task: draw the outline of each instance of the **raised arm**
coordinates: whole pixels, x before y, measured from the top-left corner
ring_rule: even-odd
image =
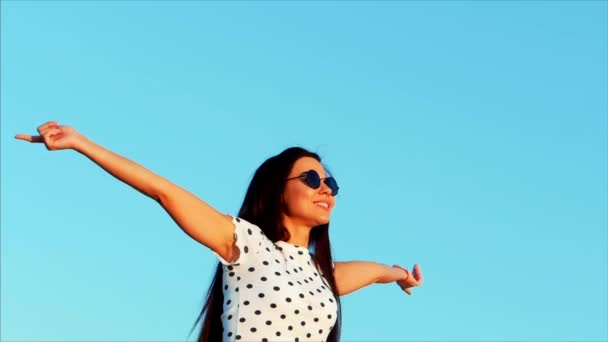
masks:
[[[214,251],[227,260],[237,259],[239,252],[235,245],[234,236],[234,228],[230,217],[221,213],[191,193],[162,177],[148,170],[142,166],[107,149],[91,141],[71,127],[67,126],[60,126],[54,120],[38,127],[39,136],[32,136],[24,134],[18,134],[15,138],[35,143],[44,143],[48,150],[72,149],[86,156],[106,171],[116,178],[158,202],[186,234]]]
[[[419,265],[415,265],[412,273],[398,266],[389,266],[374,262],[362,261],[352,261],[348,262],[335,262],[334,275],[338,291],[341,296],[351,293],[364,287],[376,283],[387,283],[396,282],[408,295],[412,295],[410,288],[422,284],[423,278]]]

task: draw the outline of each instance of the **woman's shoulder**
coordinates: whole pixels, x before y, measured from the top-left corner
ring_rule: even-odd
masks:
[[[270,253],[276,249],[276,245],[270,240],[259,226],[241,217],[231,215],[234,226],[234,233],[235,245],[239,252],[239,256],[230,262],[225,260],[218,255],[219,261],[225,265],[238,265],[254,263],[256,258],[261,254]]]

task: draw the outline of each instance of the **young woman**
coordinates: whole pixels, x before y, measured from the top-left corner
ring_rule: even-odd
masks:
[[[222,214],[191,193],[139,165],[96,144],[69,126],[61,126],[56,122],[48,122],[38,127],[38,137],[19,133],[15,138],[35,143],[44,143],[48,150],[72,149],[86,156],[113,176],[158,202],[186,234],[210,249],[217,255],[219,263],[204,306],[194,325],[205,315],[198,341],[271,341],[338,341],[340,332],[340,297],[371,284],[395,282],[410,296],[412,287],[419,286],[424,279],[417,263],[411,272],[397,265],[392,267],[373,262],[354,261],[348,262],[333,262],[328,232],[331,212],[339,189],[335,178],[327,176],[318,155],[298,147],[290,148],[264,162],[254,174],[237,217]]]

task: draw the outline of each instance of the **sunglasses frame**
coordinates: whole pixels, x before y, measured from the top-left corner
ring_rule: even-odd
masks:
[[[321,181],[327,185],[331,190],[331,195],[335,197],[338,193],[339,189],[337,182],[334,177],[329,177],[321,178],[316,170],[311,169],[302,173],[298,176],[292,177],[287,179],[287,181],[295,179],[302,179],[306,185],[313,189],[318,189],[321,185]]]

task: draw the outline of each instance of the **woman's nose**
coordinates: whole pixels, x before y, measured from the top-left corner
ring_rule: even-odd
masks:
[[[320,193],[325,194],[331,195],[332,191],[330,187],[325,183],[325,180],[321,180],[320,188],[319,189]]]

